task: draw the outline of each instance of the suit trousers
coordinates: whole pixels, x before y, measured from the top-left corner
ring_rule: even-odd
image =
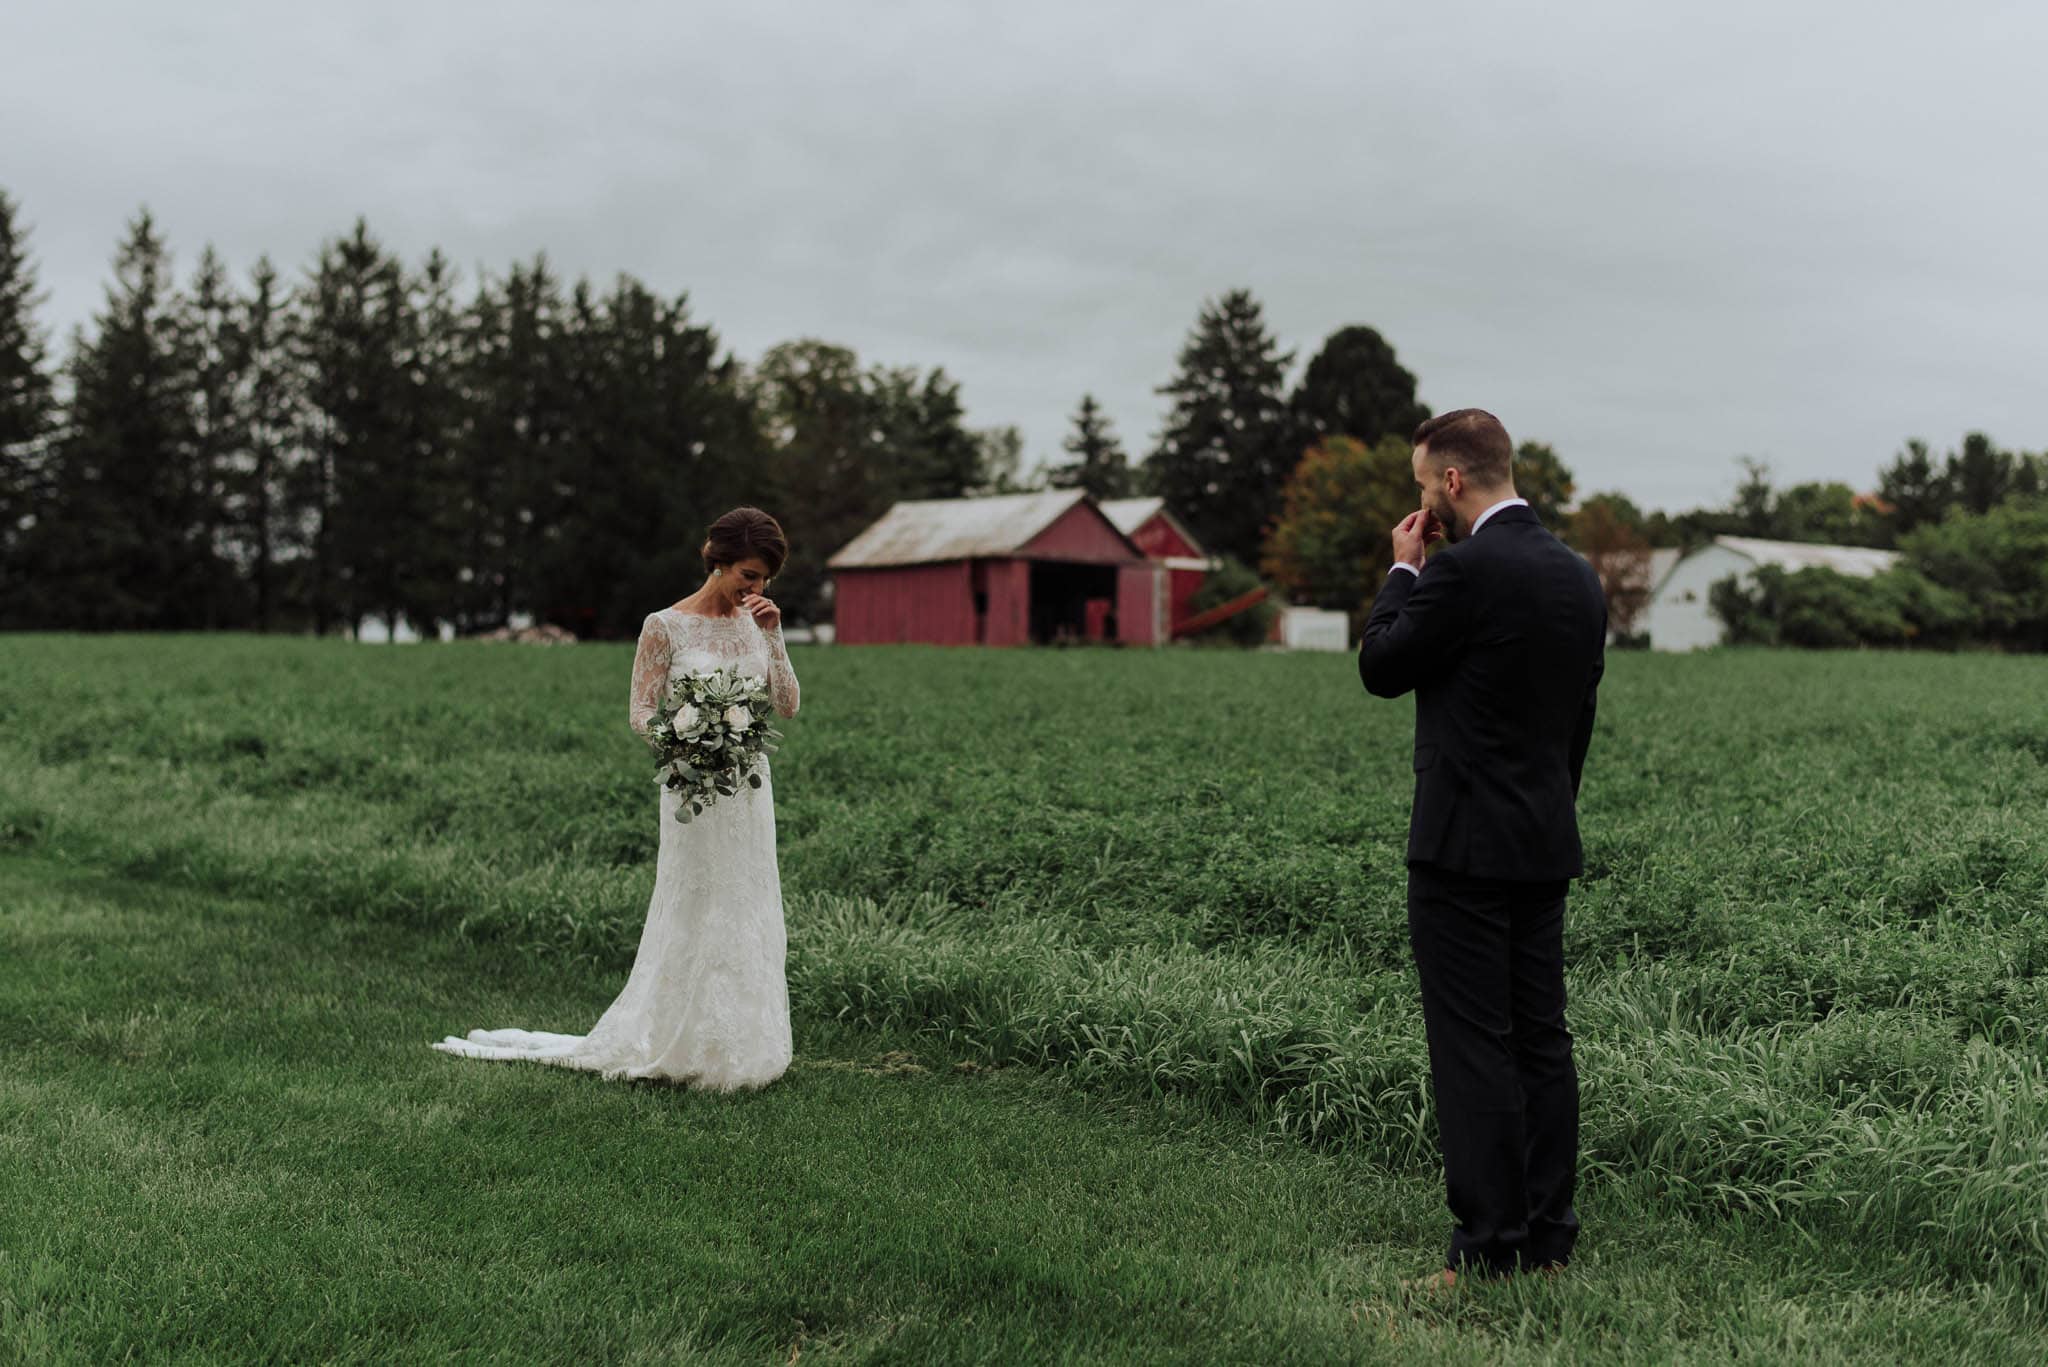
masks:
[[[1415,862],[1408,867],[1409,936],[1418,970],[1449,1205],[1455,1222],[1446,1266],[1489,1275],[1567,1263],[1580,1226],[1574,1206],[1579,1107],[1571,1037],[1565,1024],[1562,931],[1568,881],[1528,882],[1478,878]]]

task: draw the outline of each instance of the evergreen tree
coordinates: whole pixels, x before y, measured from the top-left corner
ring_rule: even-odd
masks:
[[[565,476],[565,409],[560,332],[564,305],[559,284],[543,256],[527,265],[515,265],[501,283],[486,283],[475,303],[471,384],[473,414],[463,464],[469,516],[476,523],[482,559],[470,563],[485,598],[471,610],[483,620],[499,622],[516,612],[546,613],[549,546],[559,535],[560,482]]]
[[[2031,497],[2048,491],[2048,453],[2039,453],[2031,455],[2018,454],[2014,471],[2011,492],[2014,496]]]
[[[1776,537],[1779,530],[1775,513],[1776,497],[1771,481],[1769,464],[1744,456],[1740,461],[1744,475],[1718,529],[1720,533],[1767,539]]]
[[[183,331],[190,347],[193,368],[190,460],[191,502],[199,522],[195,536],[195,600],[192,605],[199,624],[209,628],[241,624],[245,614],[239,600],[244,580],[234,561],[229,506],[232,467],[246,444],[240,390],[248,345],[241,331],[241,307],[220,257],[210,245],[204,249],[184,303]]]
[[[253,624],[259,632],[273,629],[283,598],[281,566],[298,548],[285,497],[296,447],[298,388],[292,351],[290,300],[271,261],[260,257],[250,276],[250,292],[242,297],[238,328],[242,360],[239,392],[241,453],[230,474],[225,506],[237,560],[245,567]]]
[[[1107,416],[1091,394],[1084,394],[1071,420],[1073,428],[1062,446],[1074,459],[1047,472],[1047,484],[1053,488],[1080,488],[1099,501],[1129,497],[1132,491],[1133,479],[1127,458]]]
[[[627,567],[666,548],[659,542],[641,543],[641,538],[656,535],[664,505],[674,503],[679,491],[658,489],[660,406],[656,390],[642,368],[622,361],[624,329],[615,324],[587,279],[578,279],[560,302],[553,348],[560,389],[561,446],[558,464],[571,488],[560,509],[553,556],[545,574],[550,600],[545,615],[584,638],[617,635],[638,627],[638,616],[662,605],[659,585],[644,602],[618,604],[620,621],[613,621],[615,597],[632,574]],[[636,335],[645,336],[661,310],[660,301],[622,279],[619,290],[633,289]],[[476,477],[465,465],[465,488]]]
[[[2012,491],[2015,474],[2015,459],[2011,453],[1997,449],[1983,432],[1967,433],[1960,453],[1951,453],[1947,462],[1947,481],[1961,510],[1980,516],[2001,504]]]
[[[1415,398],[1416,377],[1400,365],[1390,344],[1372,327],[1352,325],[1333,332],[1309,364],[1291,402],[1304,428],[1317,436],[1348,435],[1370,448],[1384,436],[1398,436],[1406,441],[1431,412]]]
[[[563,373],[568,378],[567,458],[560,553],[550,573],[547,615],[584,635],[631,637],[646,613],[691,591],[704,574],[699,551],[710,521],[737,505],[752,504],[780,512],[751,407],[742,390],[738,362],[721,356],[715,332],[691,319],[687,297],[666,301],[624,276],[602,302],[584,281],[574,287],[562,335]],[[823,558],[792,529],[794,567]],[[771,592],[787,608],[784,586],[779,581]]]
[[[413,549],[405,576],[412,586],[407,609],[424,636],[433,622],[457,617],[459,607],[456,578],[460,560],[460,462],[467,453],[466,439],[473,403],[466,391],[467,318],[455,298],[456,273],[440,249],[434,249],[409,283],[411,316],[404,358],[409,387],[407,432],[423,536]]]
[[[195,506],[193,382],[194,360],[164,243],[146,209],[132,221],[115,257],[115,277],[93,331],[76,333],[69,367],[72,391],[69,423],[52,471],[50,515],[37,522],[31,555],[39,574],[38,617],[47,623],[92,628],[175,628],[196,626],[203,617],[206,586],[203,571],[212,549],[201,544],[202,511]]]
[[[1178,358],[1179,374],[1158,391],[1173,401],[1159,444],[1147,462],[1148,481],[1209,551],[1248,562],[1257,560],[1266,529],[1280,509],[1282,488],[1303,453],[1298,424],[1282,394],[1283,377],[1293,354],[1281,352],[1265,326],[1261,307],[1247,290],[1234,290],[1204,307]]]
[[[1879,475],[1879,494],[1889,508],[1893,536],[1902,537],[1921,526],[1937,524],[1945,518],[1954,501],[1954,492],[1948,473],[1932,457],[1925,441],[1914,439]]]
[[[408,367],[413,321],[405,272],[358,220],[350,235],[323,247],[304,294],[304,317],[297,333],[305,376],[309,455],[294,500],[306,511],[312,548],[310,602],[315,629],[323,634],[338,623],[353,629],[372,612],[391,621],[401,614],[415,619],[421,588],[410,571],[417,540],[430,533],[432,509],[426,502],[431,483],[417,464],[413,443],[412,380]]]
[[[15,202],[0,190],[0,626],[28,623],[25,598],[32,569],[23,558],[26,535],[44,504],[42,485],[47,470],[50,440],[57,417],[45,337],[35,315],[41,299]]]

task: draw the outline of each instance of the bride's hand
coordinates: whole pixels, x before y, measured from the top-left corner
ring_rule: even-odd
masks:
[[[742,606],[752,613],[757,623],[764,629],[771,629],[779,627],[780,617],[780,608],[773,601],[758,593],[749,593],[742,601]]]

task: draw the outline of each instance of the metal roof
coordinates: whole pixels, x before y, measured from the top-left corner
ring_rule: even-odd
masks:
[[[1662,584],[1663,580],[1677,564],[1684,554],[1680,548],[1670,547],[1652,549],[1649,554],[1647,578],[1648,578],[1648,589],[1652,592]]]
[[[1129,537],[1155,516],[1162,517],[1193,550],[1197,556],[1207,556],[1201,544],[1181,521],[1165,508],[1164,499],[1159,497],[1141,497],[1102,501],[1098,506],[1125,536]]]
[[[1031,494],[899,502],[829,559],[828,568],[836,569],[898,566],[980,557],[999,557],[1013,554],[1088,496],[1081,490],[1062,490]]]
[[[1718,536],[1713,542],[1760,565],[1768,564],[1787,571],[1809,568],[1826,568],[1852,577],[1873,577],[1891,567],[1899,558],[1896,552],[1872,548],[1776,541],[1734,536]]]
[[[1164,507],[1164,499],[1159,497],[1140,497],[1102,501],[1099,505],[1104,514],[1116,525],[1119,531],[1129,536]]]

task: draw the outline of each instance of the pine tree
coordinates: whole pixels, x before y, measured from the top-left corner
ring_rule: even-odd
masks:
[[[199,624],[209,629],[240,623],[242,578],[233,560],[229,504],[232,467],[246,444],[239,401],[242,372],[246,364],[246,343],[241,331],[240,306],[223,263],[211,245],[204,249],[187,295],[182,324],[193,364],[190,471],[192,505],[198,520],[194,543],[194,610]]]
[[[296,331],[305,378],[309,458],[301,470],[293,500],[305,511],[311,544],[310,606],[316,630],[323,634],[338,623],[353,629],[369,614],[396,615],[412,607],[416,585],[409,581],[405,560],[409,540],[428,533],[428,516],[412,445],[412,381],[407,369],[412,321],[405,272],[358,220],[350,236],[324,246],[304,293],[303,316]]]
[[[292,354],[291,301],[268,257],[259,259],[250,276],[250,292],[242,297],[238,326],[242,362],[239,394],[241,451],[229,476],[226,509],[237,560],[245,567],[254,627],[266,633],[273,628],[283,598],[282,565],[299,549],[286,499],[297,448],[299,388]]]
[[[1134,475],[1108,418],[1091,394],[1084,394],[1071,420],[1074,429],[1063,442],[1063,448],[1075,458],[1070,462],[1047,471],[1047,484],[1053,488],[1079,488],[1098,500],[1120,499],[1131,495]]]
[[[1900,538],[1922,526],[1936,524],[1945,519],[1955,502],[1956,494],[1950,475],[1932,456],[1925,441],[1915,439],[1879,474],[1879,495],[1890,510],[1889,518],[1893,535]]]
[[[176,628],[197,625],[204,610],[202,512],[195,504],[192,346],[184,328],[166,247],[146,209],[132,223],[116,254],[115,277],[94,331],[75,334],[70,365],[72,407],[50,480],[51,514],[37,523],[35,556],[45,588],[44,619],[54,624],[103,628]]]
[[[1738,459],[1745,474],[1725,514],[1725,533],[1758,538],[1774,538],[1778,533],[1775,511],[1776,496],[1768,463],[1745,456]]]
[[[1966,434],[1961,453],[1950,453],[1947,462],[1947,479],[1961,511],[1982,515],[2002,503],[2012,491],[2016,466],[2014,454],[1996,448],[1987,435],[1979,431]]]
[[[18,223],[16,203],[0,190],[0,625],[29,625],[26,596],[33,569],[24,558],[27,535],[43,505],[42,486],[48,468],[50,439],[57,416],[45,337],[35,315],[41,302],[26,244],[27,231]]]
[[[417,503],[417,540],[408,548],[402,575],[409,587],[404,610],[425,637],[432,623],[457,616],[462,472],[470,414],[465,388],[469,320],[455,297],[457,275],[444,254],[435,248],[409,284],[411,318],[404,357],[408,388],[406,432]]]
[[[1235,290],[1205,306],[1179,357],[1179,374],[1158,391],[1172,399],[1172,408],[1159,444],[1147,462],[1148,481],[1210,552],[1256,563],[1267,528],[1279,511],[1283,487],[1302,454],[1298,425],[1283,397],[1282,384],[1293,353],[1282,353],[1266,329],[1260,304],[1246,290]]]
[[[647,612],[692,590],[704,574],[699,549],[710,521],[740,503],[777,508],[751,406],[742,393],[739,364],[728,354],[721,359],[716,334],[691,318],[686,296],[664,301],[631,277],[622,277],[608,296],[599,301],[586,281],[577,283],[566,308],[560,351],[567,395],[561,535],[548,571],[549,617],[585,635],[631,638]],[[789,529],[799,549],[792,562],[800,571],[808,562],[800,524]],[[789,609],[782,581],[772,591]]]
[[[2048,490],[2048,452],[2029,455],[2020,452],[2016,457],[2011,490],[2012,495],[2022,497],[2034,497]]]
[[[556,602],[551,614],[582,636],[618,636],[637,628],[644,612],[676,597],[673,558],[694,547],[668,533],[665,519],[679,501],[695,501],[696,488],[663,487],[665,467],[694,458],[690,453],[665,449],[665,404],[658,372],[666,341],[662,302],[635,282],[622,278],[609,298],[599,298],[587,279],[578,279],[563,306],[558,351],[564,397],[562,466],[571,473],[572,492],[562,507],[560,553],[548,576]],[[642,581],[634,567],[668,557],[667,571]]]
[[[516,612],[548,612],[547,555],[560,534],[561,482],[570,475],[564,464],[566,403],[560,359],[562,300],[559,284],[543,256],[528,264],[515,264],[502,282],[485,282],[473,307],[469,387],[472,411],[461,467],[467,518],[475,522],[469,563],[475,589],[468,607],[472,621],[502,621]]]

